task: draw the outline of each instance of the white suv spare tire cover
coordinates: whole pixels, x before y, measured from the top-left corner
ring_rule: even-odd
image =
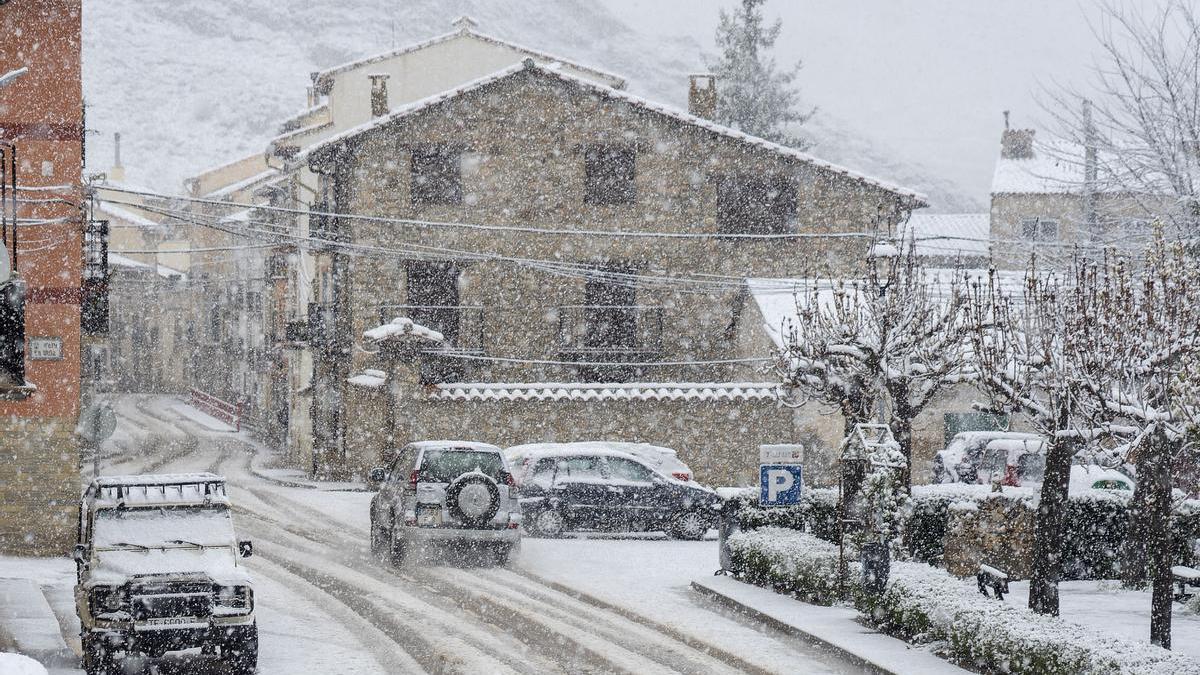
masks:
[[[481,473],[470,473],[459,477],[447,490],[447,502],[452,514],[470,524],[481,524],[490,521],[499,511],[499,490],[495,481]]]

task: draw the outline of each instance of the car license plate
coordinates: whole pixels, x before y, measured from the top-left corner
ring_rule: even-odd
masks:
[[[435,527],[440,525],[442,520],[441,515],[441,510],[439,506],[419,506],[417,512],[417,525],[420,527]]]
[[[139,623],[146,626],[153,626],[155,627],[189,625],[203,623],[198,617],[166,617],[164,618],[150,618],[140,621]]]

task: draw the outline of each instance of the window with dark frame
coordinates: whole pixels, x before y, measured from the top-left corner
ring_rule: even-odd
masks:
[[[1035,218],[1030,218],[1022,220],[1022,238],[1027,241],[1040,242],[1049,242],[1058,240],[1058,220],[1037,217]]]
[[[433,205],[461,205],[463,195],[461,165],[462,149],[456,146],[442,144],[419,145],[411,151],[411,203],[416,206]]]
[[[632,147],[617,145],[595,144],[586,146],[584,150],[585,178],[584,203],[598,205],[614,205],[633,204],[636,199],[636,154]]]
[[[766,175],[734,174],[720,177],[717,186],[717,208],[718,230],[721,234],[783,234],[795,231],[797,210],[797,191],[795,183],[790,177],[781,175]]]

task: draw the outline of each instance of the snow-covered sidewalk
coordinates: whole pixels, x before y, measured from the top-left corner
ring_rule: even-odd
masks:
[[[1150,592],[1123,589],[1118,581],[1068,581],[1059,583],[1060,616],[1064,619],[1087,626],[1099,632],[1133,641],[1149,643],[1150,609]],[[1200,658],[1200,615],[1177,603],[1173,603],[1172,628],[1172,651]],[[1028,605],[1029,581],[1017,581],[1010,585],[1011,594],[1005,601],[1020,606]]]
[[[859,623],[857,610],[849,607],[827,607],[809,604],[726,576],[707,576],[692,580],[692,587],[701,593],[716,598],[750,617],[782,630],[817,641],[884,672],[897,674],[918,673],[933,675],[964,675],[968,672],[928,652],[895,638],[880,633]]]
[[[56,672],[78,668],[79,654],[63,636],[78,632],[77,623],[71,624],[75,617],[71,589],[74,582],[74,570],[72,562],[64,558],[34,558],[0,557],[0,652],[9,651],[27,656]]]

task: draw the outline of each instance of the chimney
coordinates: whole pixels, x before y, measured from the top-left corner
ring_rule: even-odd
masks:
[[[389,111],[387,81],[390,76],[386,74],[372,74],[368,76],[371,81],[371,111],[372,117],[378,117],[386,115]]]
[[[125,179],[125,173],[121,158],[121,134],[118,132],[114,134],[114,161],[113,165],[107,173],[107,178],[115,182],[123,182]]]
[[[707,119],[714,119],[716,112],[717,105],[716,76],[711,74],[696,74],[688,76],[690,80],[688,108],[690,114]]]
[[[1034,143],[1035,129],[1012,129],[1009,125],[1009,111],[1004,111],[1005,127],[1002,136],[1002,146],[1001,157],[1005,159],[1034,159]]]

